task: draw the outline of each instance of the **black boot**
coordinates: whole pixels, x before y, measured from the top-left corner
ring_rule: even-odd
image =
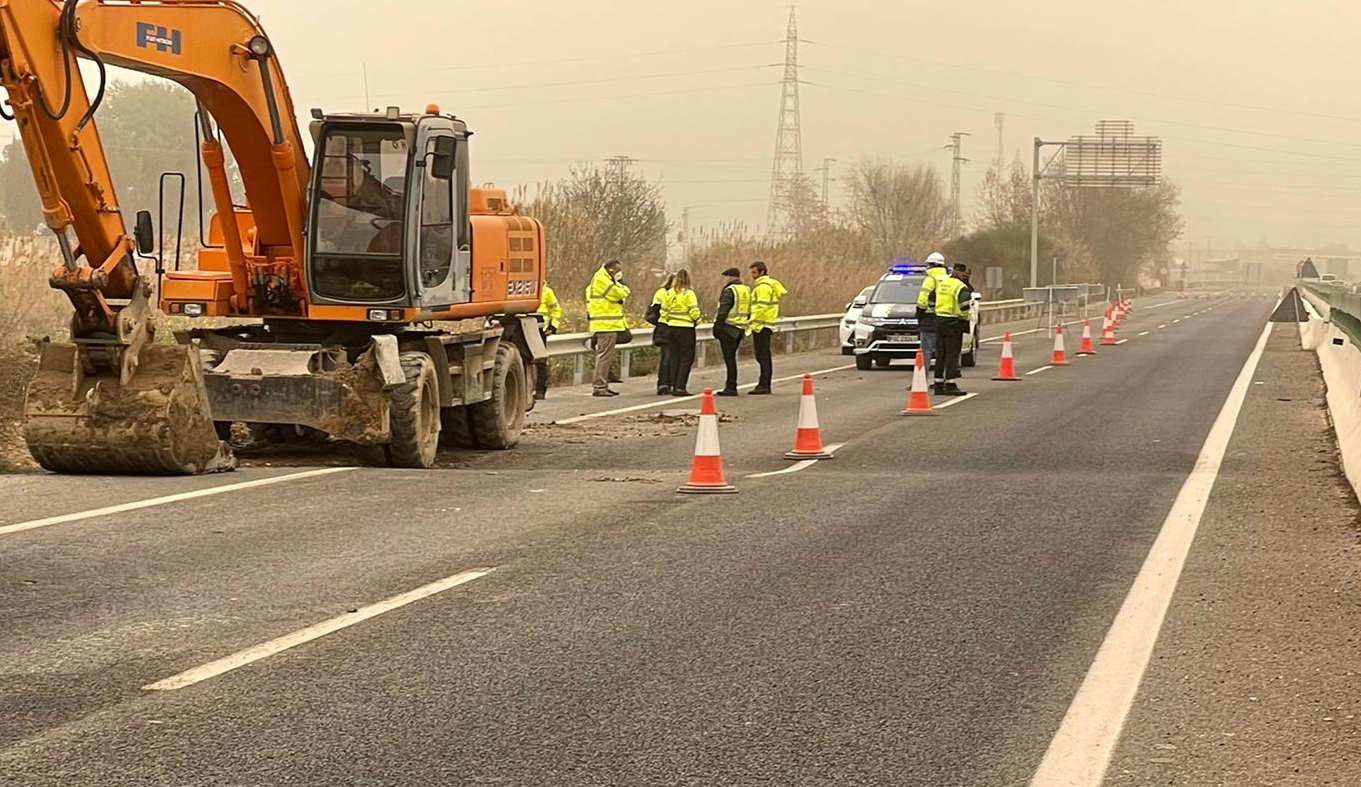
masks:
[[[954,382],[949,382],[944,387],[944,395],[949,396],[962,396],[967,395],[966,392],[962,391]]]
[[[936,382],[933,387],[933,394],[940,396],[946,395],[946,387],[945,383],[941,382]]]

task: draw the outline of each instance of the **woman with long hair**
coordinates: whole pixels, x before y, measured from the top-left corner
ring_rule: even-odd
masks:
[[[666,299],[673,287],[676,276],[673,274],[668,277],[660,288],[655,293],[650,305],[659,307],[658,321],[655,325],[651,344],[659,348],[659,355],[657,389],[657,395],[670,395],[670,369],[671,357],[670,344],[668,340],[669,327],[664,321],[666,314]]]
[[[688,270],[682,269],[675,273],[671,288],[663,303],[662,320],[667,326],[666,331],[670,354],[669,360],[670,374],[666,380],[672,396],[690,396],[687,388],[688,380],[695,356],[696,344],[696,327],[702,318],[697,298],[692,288]]]

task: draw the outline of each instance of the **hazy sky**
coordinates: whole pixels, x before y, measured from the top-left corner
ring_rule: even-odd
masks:
[[[833,175],[859,155],[933,162],[948,179],[948,134],[967,131],[963,193],[967,212],[978,181],[998,151],[994,112],[1006,112],[1005,155],[1030,158],[1030,140],[1088,133],[1099,118],[1134,119],[1137,132],[1163,136],[1166,176],[1182,185],[1190,242],[1219,245],[1361,243],[1361,96],[1354,32],[1361,24],[1361,3],[1329,0],[1142,0],[1119,4],[1072,0],[987,0],[953,3],[882,0],[820,0],[798,5],[804,164],[810,172],[834,156]],[[436,0],[342,3],[331,0],[245,0],[261,17],[280,55],[299,109],[355,110],[364,104],[366,66],[371,104],[417,108],[432,101],[466,119],[474,130],[474,178],[513,187],[560,176],[573,161],[628,155],[649,175],[662,180],[673,215],[689,205],[696,226],[732,220],[764,223],[789,7],[752,0],[519,0],[507,3]]]

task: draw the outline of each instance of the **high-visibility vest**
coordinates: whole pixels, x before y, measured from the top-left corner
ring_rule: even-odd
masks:
[[[734,305],[727,315],[726,322],[731,325],[744,329],[750,324],[752,317],[752,291],[746,284],[735,283],[728,286],[734,297]]]
[[[665,287],[659,287],[656,291],[651,302],[652,305],[664,305],[666,296],[671,291]]]
[[[969,288],[964,282],[956,278],[951,277],[942,280],[935,286],[935,314],[941,318],[950,318],[967,319],[971,303],[968,298]]]
[[[749,330],[753,332],[765,329],[773,331],[777,330],[777,322],[779,318],[779,302],[788,292],[787,287],[767,274],[756,279],[752,287],[752,304]]]
[[[936,292],[939,283],[949,278],[949,274],[944,267],[933,267],[928,269],[927,274],[919,292],[917,305],[929,312],[935,312]]]
[[[701,318],[697,297],[693,290],[687,289],[673,289],[667,293],[662,308],[662,323],[674,327],[693,327],[697,325]]]
[[[602,266],[595,274],[586,292],[589,327],[590,333],[620,332],[628,329],[625,317],[624,303],[630,292],[630,288],[623,284],[615,281],[608,271]]]
[[[554,291],[545,283],[542,290],[540,305],[536,312],[544,317],[544,327],[556,330],[560,329],[563,313],[563,309]]]

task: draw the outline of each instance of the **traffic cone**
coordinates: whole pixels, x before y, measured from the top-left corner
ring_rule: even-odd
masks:
[[[1063,329],[1063,325],[1056,325],[1055,332],[1055,338],[1051,362],[1051,366],[1065,366],[1069,365],[1066,354],[1064,340]]]
[[[1093,343],[1090,324],[1089,320],[1084,319],[1083,324],[1083,332],[1078,356],[1088,356],[1095,355],[1096,353]]]
[[[1005,332],[1003,338],[1001,356],[998,375],[991,379],[995,381],[1023,381],[1016,374],[1014,364],[1012,341],[1010,332]]]
[[[927,386],[924,354],[920,349],[915,358],[914,369],[910,396],[906,408],[902,411],[901,415],[936,415],[932,408],[930,397]]]
[[[813,381],[810,373],[803,376],[803,386],[794,448],[785,454],[785,458],[793,460],[814,459],[832,459],[833,455],[826,451],[823,445],[814,394]]]
[[[1101,345],[1104,346],[1113,346],[1117,344],[1115,336],[1116,324],[1114,323],[1110,323],[1103,330]]]
[[[677,492],[700,494],[735,493],[736,489],[726,481],[722,464],[718,432],[718,417],[713,393],[711,388],[704,391],[699,420],[699,426],[691,473],[688,482],[678,488]]]

